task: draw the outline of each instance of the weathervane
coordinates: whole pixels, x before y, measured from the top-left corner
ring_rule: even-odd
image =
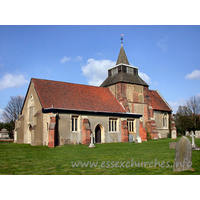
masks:
[[[123,38],[124,34],[121,34],[121,46],[123,46]]]

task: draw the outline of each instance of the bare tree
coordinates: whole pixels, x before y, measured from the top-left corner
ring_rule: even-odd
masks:
[[[199,125],[200,107],[200,97],[198,96],[192,96],[186,103],[187,108],[190,110],[190,114],[192,119],[193,127],[193,131],[196,131],[197,130],[197,126]]]
[[[191,116],[192,114],[190,109],[186,106],[179,106],[176,114],[176,118],[175,120],[178,133],[184,134],[186,132],[184,131],[189,131],[193,129],[193,125]]]
[[[9,101],[8,102],[7,106],[5,108],[3,113],[3,117],[6,122],[13,123],[14,125],[15,120],[18,119],[18,116],[22,108],[24,100],[24,97],[23,97],[19,95],[17,96],[11,96]]]
[[[178,110],[176,114],[176,124],[177,130],[179,133],[183,133],[186,131],[191,131],[191,130],[195,132],[196,130],[200,129],[200,96],[192,96],[185,104],[184,106],[179,106]]]

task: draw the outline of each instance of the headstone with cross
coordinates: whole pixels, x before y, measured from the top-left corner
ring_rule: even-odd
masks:
[[[198,146],[196,146],[194,138],[195,136],[194,132],[192,131],[191,137],[192,139],[192,148],[196,148]]]
[[[90,134],[91,142],[89,146],[89,148],[94,148],[95,146],[93,142],[93,133]]]

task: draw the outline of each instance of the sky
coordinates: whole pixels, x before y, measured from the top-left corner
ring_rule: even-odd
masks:
[[[7,104],[11,96],[21,95],[25,97],[31,77],[36,78],[54,80],[89,85],[99,86],[107,77],[107,69],[113,67],[116,63],[121,45],[121,34],[124,34],[123,45],[130,64],[139,68],[139,74],[149,85],[149,89],[158,90],[173,109],[173,113],[176,113],[178,106],[181,105],[193,95],[200,95],[200,26],[182,26],[154,25],[150,26],[140,25],[102,25],[98,26],[92,25],[80,25],[32,26],[23,26],[25,25],[14,26],[0,25],[0,118],[2,121],[2,113]]]

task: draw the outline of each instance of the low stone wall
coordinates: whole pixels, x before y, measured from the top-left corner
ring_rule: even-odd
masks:
[[[13,139],[0,139],[0,142],[13,142]]]

